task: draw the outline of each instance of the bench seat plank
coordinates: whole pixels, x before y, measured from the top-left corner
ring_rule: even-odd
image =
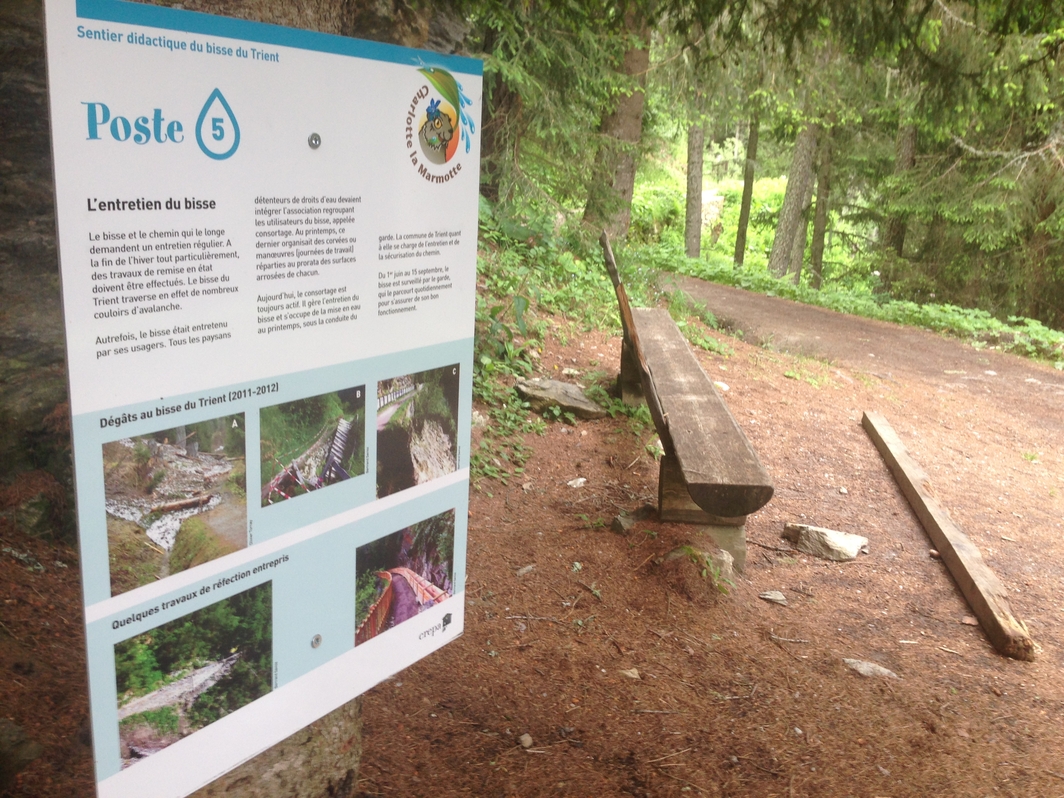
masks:
[[[724,517],[746,516],[763,507],[772,497],[774,490],[772,482],[748,440],[690,349],[685,339],[665,309],[631,308],[640,348],[651,374],[648,380],[644,374],[643,391],[666,450],[674,455],[685,478],[692,500],[709,514]]]

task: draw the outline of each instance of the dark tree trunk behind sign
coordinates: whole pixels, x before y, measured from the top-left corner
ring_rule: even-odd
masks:
[[[815,123],[808,123],[801,131],[796,142],[792,164],[788,174],[788,180],[768,266],[770,273],[781,278],[787,274],[791,263],[795,240],[803,221],[803,212],[811,192],[816,144],[820,127]]]
[[[735,248],[734,263],[736,267],[741,267],[744,261],[746,246],[746,241],[751,209],[753,187],[755,178],[760,118],[759,110],[755,108],[750,118],[744,170],[744,182]]]
[[[700,258],[702,219],[702,207],[704,140],[705,129],[702,123],[691,125],[688,132],[687,155],[687,185],[685,231],[685,244],[687,258]]]

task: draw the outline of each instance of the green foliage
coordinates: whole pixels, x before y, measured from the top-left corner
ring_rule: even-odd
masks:
[[[632,200],[631,219],[628,239],[630,243],[649,243],[665,240],[682,243],[683,239],[685,219],[685,194],[682,188],[666,185],[642,183],[636,186]]]
[[[478,444],[470,456],[470,468],[475,481],[485,478],[496,479],[505,485],[509,484],[509,479],[521,475],[533,450],[524,442],[525,435],[532,433],[543,435],[546,428],[544,422],[533,417],[526,402],[522,402],[513,390],[500,383],[489,374],[484,374],[479,378],[480,386],[479,393],[489,404],[489,423],[484,427]]]
[[[715,588],[721,593],[727,595],[730,587],[734,587],[734,582],[727,578],[723,577],[720,567],[712,557],[690,545],[685,545],[676,550],[677,554],[685,557],[691,561],[699,571],[702,578],[709,579]]]
[[[592,172],[598,139],[596,132],[604,109],[612,105],[617,92],[630,86],[614,69],[626,43],[615,8],[598,4],[553,4],[548,15],[538,5],[497,1],[476,4],[468,45],[484,58],[483,177],[491,194],[523,210],[539,207],[555,212],[562,208],[581,206],[587,197],[587,178]]]
[[[227,489],[235,496],[240,499],[245,499],[247,490],[246,479],[246,469],[242,466],[238,466],[231,471],[227,478]]]
[[[455,511],[452,509],[414,524],[411,528],[411,535],[413,540],[412,553],[417,557],[432,565],[449,565],[453,562],[454,548]]]
[[[356,599],[355,603],[356,619],[356,628],[363,622],[368,615],[370,609],[379,597],[378,584],[378,578],[375,571],[367,570],[358,574],[356,582]]]
[[[351,424],[350,434],[354,436],[348,461],[342,465],[352,477],[365,472],[364,432],[365,428],[365,391],[361,389],[348,389],[263,408],[259,412],[260,435],[261,485],[265,485],[286,466],[315,443],[323,432],[342,418]]]
[[[422,386],[412,397],[412,417],[423,420],[432,418],[440,424],[453,441],[457,433],[456,425],[457,407],[452,407],[445,392],[443,369],[438,369],[414,375],[414,381]],[[405,418],[406,414],[396,413],[392,420],[398,420],[397,417]]]
[[[115,645],[116,686],[120,702],[151,692],[166,683],[207,662],[221,660],[238,653],[241,659],[229,674],[201,695],[190,711],[190,717],[202,725],[270,691],[272,676],[272,582],[266,582],[167,623]]]
[[[670,291],[667,295],[668,309],[675,322],[685,321],[691,317],[695,317],[708,327],[714,329],[719,327],[716,318],[703,303],[696,302],[688,293],[681,291]]]
[[[145,725],[149,727],[159,736],[175,735],[179,732],[180,718],[175,707],[165,706],[160,708],[134,714],[124,718],[118,723],[121,729],[130,729],[134,727]]]
[[[235,550],[233,546],[213,534],[198,516],[193,516],[182,521],[169,556],[170,573],[176,573],[218,558]]]
[[[542,414],[545,419],[557,422],[563,422],[572,425],[576,425],[576,417],[571,411],[563,411],[560,406],[552,405],[544,410]]]
[[[642,402],[636,405],[631,405],[612,395],[603,384],[590,384],[585,389],[585,395],[605,409],[612,418],[621,416],[629,418],[629,426],[632,433],[637,435],[641,433],[643,429],[652,425],[652,420],[646,404]]]
[[[137,438],[134,443],[134,461],[138,470],[140,470],[149,463],[152,456],[149,449],[142,439]]]
[[[139,696],[151,692],[161,684],[165,675],[160,667],[151,646],[152,638],[145,635],[115,645],[115,661],[119,695]]]
[[[731,348],[705,332],[705,328],[716,329],[718,325],[715,316],[702,304],[695,301],[683,291],[674,291],[667,294],[668,309],[677,326],[690,344],[727,358],[734,353]]]
[[[239,415],[225,418],[224,452],[229,457],[241,457],[245,455],[246,448],[244,423],[245,419],[243,415]]]
[[[193,703],[188,712],[189,723],[196,728],[201,728],[261,697],[270,691],[272,675],[269,658],[255,660],[243,659],[236,662],[229,674],[212,687],[202,693]]]
[[[146,493],[152,493],[155,489],[166,477],[166,472],[164,468],[159,468],[152,473],[148,481],[146,488]]]
[[[729,357],[735,352],[732,348],[704,332],[704,330],[695,324],[685,321],[681,321],[676,324],[690,344],[723,357]]]

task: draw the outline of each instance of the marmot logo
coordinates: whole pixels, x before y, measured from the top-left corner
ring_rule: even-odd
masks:
[[[419,139],[423,152],[430,162],[437,164],[446,164],[448,146],[454,136],[455,131],[453,122],[450,115],[440,112],[440,100],[431,100],[427,108],[425,121],[419,131]]]

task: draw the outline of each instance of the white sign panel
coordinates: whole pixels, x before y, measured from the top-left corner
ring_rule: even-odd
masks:
[[[153,6],[103,0],[45,0],[60,262],[66,326],[96,774],[100,796],[184,796],[459,635],[463,626],[476,249],[481,65],[479,61]]]

